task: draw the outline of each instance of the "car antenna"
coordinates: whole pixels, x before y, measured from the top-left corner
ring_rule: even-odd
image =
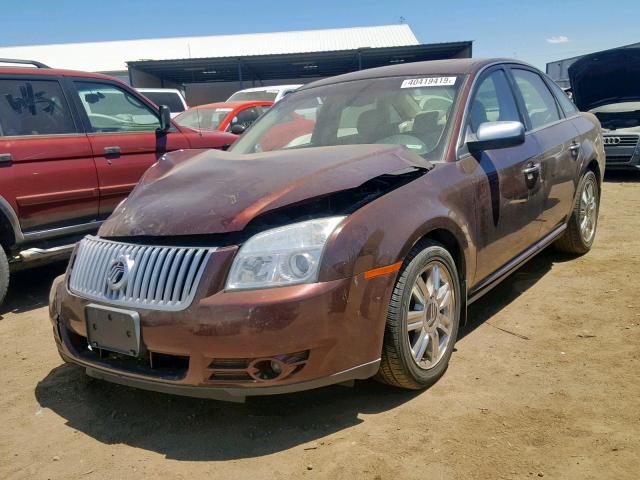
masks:
[[[195,106],[198,128],[198,136],[203,137],[201,122],[200,114],[198,106]],[[191,69],[192,82],[195,83],[195,70]],[[191,61],[191,50],[189,42],[187,45],[188,47],[188,52],[189,58]]]
[[[199,112],[200,110],[196,105],[196,111],[198,126],[198,134],[201,138],[203,136],[202,131],[202,129],[200,116]]]
[[[198,134],[201,138],[203,136],[202,129],[200,113],[200,110],[197,105],[196,108],[195,106],[197,118],[198,130]],[[194,81],[195,84],[195,74],[192,70],[192,78]]]

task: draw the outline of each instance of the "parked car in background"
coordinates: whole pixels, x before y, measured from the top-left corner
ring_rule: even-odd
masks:
[[[273,105],[273,102],[267,101],[250,101],[246,102],[233,102],[215,103],[198,106],[187,110],[176,117],[175,122],[182,126],[196,130],[216,130],[240,134],[260,117],[265,112]]]
[[[303,86],[302,84],[296,84],[292,85],[283,85],[277,86],[259,87],[240,90],[232,95],[227,100],[227,102],[261,101],[269,101],[275,103],[294,91]]]
[[[307,114],[305,117],[305,112],[291,112],[288,118],[278,125],[273,127],[262,139],[261,143],[261,147],[264,151],[277,150],[283,148],[291,148],[306,141],[312,134],[315,124],[315,110],[311,115]]]
[[[187,103],[181,91],[176,89],[156,88],[137,88],[138,92],[142,93],[145,97],[152,101],[156,105],[165,105],[169,108],[172,118],[173,118],[182,112],[188,109]]]
[[[104,75],[51,69],[37,63],[38,68],[12,67],[0,68],[0,304],[7,290],[10,271],[63,257],[71,252],[74,243],[86,233],[95,232],[101,223],[132,190],[145,170],[166,153],[174,150],[193,148],[226,148],[237,138],[233,135],[217,132],[196,133],[172,123],[166,106],[156,107],[140,94],[120,81]]]
[[[572,98],[580,110],[594,113],[602,123],[604,147],[606,154],[607,169],[640,169],[640,48],[621,48],[584,56],[569,67],[568,72],[572,90]]]
[[[84,366],[89,375],[118,383],[170,393],[239,401],[248,396],[289,392],[374,376],[393,386],[419,390],[435,382],[445,372],[466,307],[551,243],[572,254],[586,254],[595,238],[604,160],[599,121],[591,114],[578,112],[549,78],[531,66],[514,61],[461,59],[396,65],[329,78],[305,86],[268,111],[226,152],[174,152],[148,170],[132,194],[101,227],[97,236],[86,237],[76,249],[66,274],[53,283],[50,311],[55,341],[63,359]],[[289,124],[294,116],[313,121],[313,130],[267,152],[264,141],[275,128]]]

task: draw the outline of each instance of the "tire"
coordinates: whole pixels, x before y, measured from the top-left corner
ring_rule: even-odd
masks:
[[[9,266],[7,258],[4,249],[0,245],[0,306],[3,302],[9,285],[9,280],[10,276],[9,271]]]
[[[561,238],[556,241],[554,245],[557,250],[568,253],[578,255],[582,255],[586,253],[590,250],[595,239],[600,198],[598,181],[595,175],[592,171],[587,171],[580,180],[578,187],[578,194],[574,204],[571,216],[567,224],[567,229]],[[587,227],[584,229],[583,221],[587,221]]]
[[[461,299],[460,284],[455,263],[449,252],[440,244],[431,240],[426,240],[419,243],[408,255],[399,274],[390,302],[384,336],[380,370],[377,375],[378,380],[393,386],[410,389],[420,389],[430,386],[445,373],[454,346],[459,324]],[[439,349],[434,352],[434,338],[438,338]],[[434,281],[434,273],[438,267],[438,282]],[[446,341],[442,346],[440,340],[444,341],[447,329]],[[440,289],[433,288],[439,282]],[[419,298],[424,291],[422,303]],[[417,283],[420,277],[422,284]]]

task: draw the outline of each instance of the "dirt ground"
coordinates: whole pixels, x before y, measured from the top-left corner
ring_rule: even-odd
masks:
[[[364,381],[354,388],[334,387],[286,396],[249,399],[246,404],[229,404],[140,391],[88,379],[81,368],[63,364],[55,351],[46,307],[49,283],[65,266],[57,265],[21,273],[14,282],[7,303],[0,308],[0,479],[77,479],[172,478],[277,479],[283,478],[452,479],[467,478],[640,479],[640,249],[640,175],[616,174],[605,181],[598,236],[592,253],[574,260],[546,250],[471,308],[471,322],[461,333],[448,372],[435,386],[424,392],[404,392]]]

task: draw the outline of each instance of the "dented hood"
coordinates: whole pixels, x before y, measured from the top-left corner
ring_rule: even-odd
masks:
[[[222,233],[240,231],[254,218],[266,212],[314,198],[356,187],[376,177],[412,167],[431,169],[429,162],[410,152],[405,147],[392,145],[349,145],[268,152],[255,154],[237,154],[215,150],[184,150],[168,154],[150,168],[126,201],[118,207],[101,228],[99,234],[104,237],[141,236],[168,236]]]
[[[622,48],[586,55],[572,64],[568,69],[568,73],[575,103],[581,111],[587,111],[606,104],[640,100],[640,48]]]

